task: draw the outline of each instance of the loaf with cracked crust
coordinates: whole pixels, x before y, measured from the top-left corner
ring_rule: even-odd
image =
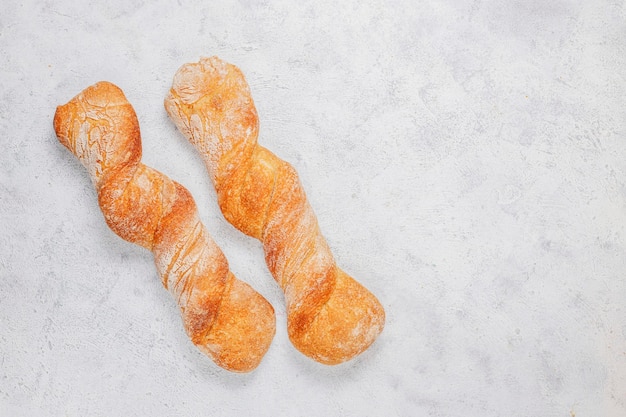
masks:
[[[172,86],[165,100],[166,111],[176,125],[202,156],[216,190],[220,207],[226,219],[243,233],[256,238],[262,242],[268,268],[284,292],[287,305],[288,333],[293,345],[304,354],[324,364],[337,364],[355,357],[371,345],[383,329],[385,318],[384,309],[376,297],[362,285],[337,266],[328,244],[322,234],[294,167],[257,143],[259,127],[257,113],[248,85],[240,69],[215,57],[183,65],[175,75]]]
[[[200,220],[194,200],[188,190],[163,174],[141,163],[141,142],[139,126],[135,111],[120,88],[108,82],[99,82],[83,91],[66,104],[58,107],[54,117],[54,128],[60,142],[75,155],[86,168],[97,191],[99,205],[109,227],[122,238],[151,250],[164,287],[170,291],[180,308],[184,327],[192,342],[218,365],[230,371],[247,372],[257,367],[269,347],[275,332],[275,319],[273,307],[257,292],[230,272],[227,260]]]

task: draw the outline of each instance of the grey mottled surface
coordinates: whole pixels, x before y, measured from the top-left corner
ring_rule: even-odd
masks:
[[[619,417],[626,415],[626,7],[624,1],[373,1],[265,2],[151,1],[65,2],[8,0],[0,18],[0,416],[222,415],[435,416]],[[261,143],[295,165],[339,264],[378,295],[387,310],[387,327],[374,346],[357,359],[337,367],[324,367],[300,355],[287,340],[283,297],[264,266],[261,245],[233,229],[222,219],[201,161],[168,119],[161,103],[178,66],[213,53],[241,67],[249,81],[261,120]],[[142,129],[145,161],[191,189],[207,227],[228,257],[234,272],[265,295],[277,310],[277,335],[261,366],[252,374],[238,375],[221,370],[194,348],[184,333],[175,304],[159,282],[150,252],[119,239],[106,227],[85,169],[56,141],[52,127],[54,108],[99,79],[118,83],[136,109]]]

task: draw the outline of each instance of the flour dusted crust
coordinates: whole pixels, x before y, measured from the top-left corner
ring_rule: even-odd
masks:
[[[141,163],[141,142],[138,122],[134,110],[120,89],[109,82],[99,82],[83,91],[66,104],[57,108],[54,119],[54,128],[60,142],[74,154],[86,168],[98,193],[98,202],[108,226],[122,238],[151,250],[164,286],[169,290],[179,305],[185,330],[194,344],[223,368],[238,372],[246,372],[256,368],[268,349],[275,332],[274,310],[267,301],[247,284],[239,280],[231,273],[225,256],[213,240],[200,220],[194,200],[184,187],[161,173]]]
[[[289,337],[296,348],[306,355],[324,364],[337,364],[350,359],[367,349],[383,329],[385,316],[383,307],[373,294],[337,266],[330,250],[319,229],[316,217],[307,200],[294,168],[265,148],[257,144],[258,118],[248,85],[240,69],[215,57],[182,66],[175,75],[172,86],[165,100],[166,111],[177,126],[202,155],[217,192],[220,207],[226,219],[244,233],[260,240],[263,244],[266,262],[270,271],[284,292],[287,304]]]

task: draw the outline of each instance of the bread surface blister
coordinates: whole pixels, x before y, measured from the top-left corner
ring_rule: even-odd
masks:
[[[98,202],[107,224],[121,238],[144,247],[153,253],[157,269],[165,288],[169,290],[179,306],[185,330],[192,342],[218,365],[233,372],[247,372],[256,368],[269,348],[275,332],[275,319],[273,307],[248,284],[235,277],[229,269],[227,260],[200,220],[194,199],[186,188],[156,170],[141,163],[141,139],[138,121],[133,108],[120,88],[108,82],[100,82],[87,88],[67,103],[57,108],[54,118],[54,128],[60,142],[76,156],[87,170],[98,194]]]
[[[178,128],[202,156],[217,193],[220,207],[225,218],[243,233],[262,241],[267,266],[284,293],[287,305],[288,335],[294,346],[305,355],[319,362],[330,365],[345,362],[366,350],[376,339],[384,327],[385,313],[381,303],[371,292],[336,265],[335,260],[321,232],[315,215],[308,201],[295,169],[288,163],[257,143],[259,128],[257,112],[247,83],[240,69],[214,56],[184,65],[178,70],[164,104],[167,112]]]

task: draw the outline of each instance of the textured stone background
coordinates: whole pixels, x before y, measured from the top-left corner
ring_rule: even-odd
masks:
[[[4,416],[239,415],[620,417],[626,415],[626,7],[624,1],[497,1],[479,0],[264,2],[156,1],[58,2],[9,0],[3,4],[0,24],[0,414]],[[261,143],[295,165],[339,264],[378,295],[387,310],[387,328],[373,347],[357,359],[337,367],[324,367],[300,355],[287,341],[283,297],[265,267],[260,244],[234,230],[222,217],[201,161],[166,116],[162,102],[178,66],[213,53],[240,66],[248,78],[261,120]],[[118,83],[136,109],[142,129],[145,162],[187,186],[198,202],[202,219],[225,252],[236,275],[252,284],[273,303],[277,313],[277,335],[261,366],[252,374],[238,375],[221,370],[194,348],[184,333],[174,301],[161,285],[150,253],[115,236],[104,223],[87,172],[56,140],[52,127],[54,108],[99,79]]]

